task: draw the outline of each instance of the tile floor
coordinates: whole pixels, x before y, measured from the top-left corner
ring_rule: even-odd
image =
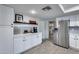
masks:
[[[79,51],[74,50],[70,49],[66,49],[55,45],[51,42],[47,40],[46,41],[39,45],[23,53],[26,54],[79,54]]]

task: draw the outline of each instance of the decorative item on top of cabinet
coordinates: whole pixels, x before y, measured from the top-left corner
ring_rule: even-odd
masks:
[[[15,14],[15,22],[23,22],[23,15],[19,14]]]
[[[34,21],[30,20],[29,23],[32,24],[37,24],[36,21]]]
[[[30,24],[37,24],[37,23],[35,18],[31,18],[29,21]]]

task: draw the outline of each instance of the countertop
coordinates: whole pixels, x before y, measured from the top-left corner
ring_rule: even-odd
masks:
[[[37,32],[39,33],[31,33],[19,34],[15,34],[14,37],[18,37],[19,35],[19,37],[24,36],[28,36],[26,37],[33,36],[34,36],[38,34],[42,34],[42,32]]]

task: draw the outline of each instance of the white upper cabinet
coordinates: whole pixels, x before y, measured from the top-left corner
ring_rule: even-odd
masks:
[[[2,5],[0,5],[0,25],[9,25],[13,24],[14,16],[14,9],[12,8],[6,7]]]
[[[70,26],[79,26],[79,21],[75,20],[76,21],[72,20],[74,21],[70,21]]]
[[[72,16],[70,19],[70,26],[79,26],[79,16],[78,15],[76,16]]]

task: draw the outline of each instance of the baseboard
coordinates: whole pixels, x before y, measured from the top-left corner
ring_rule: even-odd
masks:
[[[70,47],[64,47],[57,44],[53,43],[54,44],[57,46],[68,49]]]

